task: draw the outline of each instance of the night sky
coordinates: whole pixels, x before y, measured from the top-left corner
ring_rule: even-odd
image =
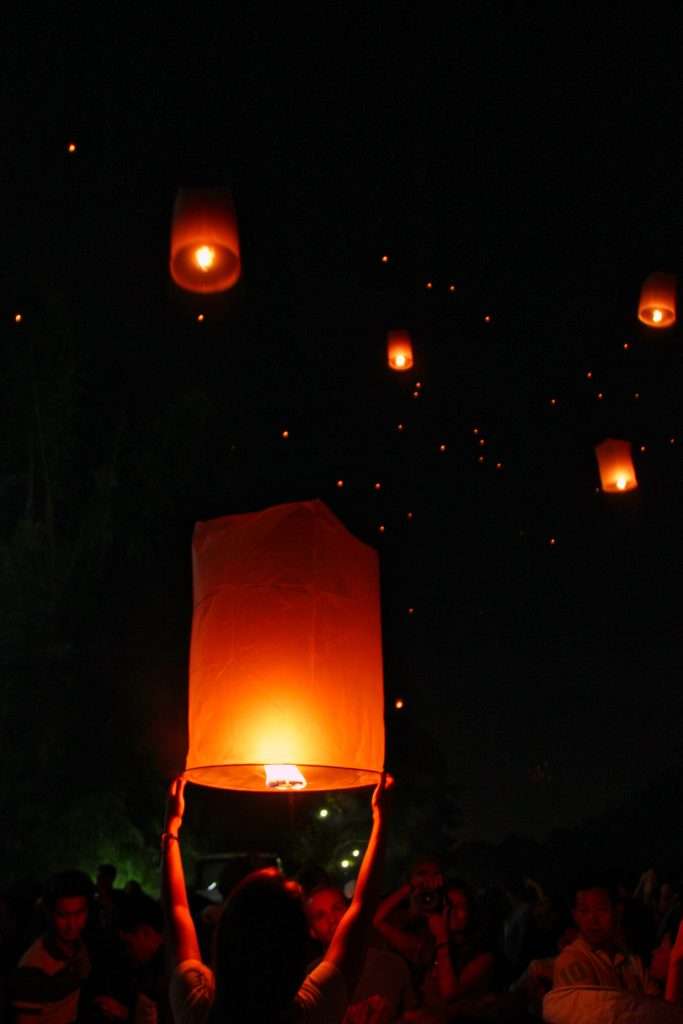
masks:
[[[3,537],[8,538],[21,514],[24,450],[19,439],[27,338],[45,379],[63,356],[54,339],[64,323],[78,340],[79,419],[66,457],[69,483],[58,510],[67,533],[107,452],[118,443],[112,550],[96,613],[87,615],[77,641],[92,663],[91,702],[127,740],[149,751],[150,769],[164,775],[182,760],[187,655],[191,614],[190,540],[194,521],[294,500],[323,499],[349,528],[380,551],[388,731],[411,729],[442,749],[465,812],[463,836],[499,839],[513,831],[539,836],[619,803],[657,772],[680,765],[682,412],[680,328],[649,332],[635,317],[641,282],[653,270],[679,271],[681,247],[680,24],[624,19],[621,11],[560,14],[521,4],[459,4],[440,16],[399,3],[378,12],[325,6],[297,21],[289,10],[232,15],[188,8],[183,16],[89,23],[54,6],[52,14],[16,17],[5,44],[0,142],[4,202],[1,291],[6,429],[2,449]],[[168,278],[169,219],[179,186],[228,185],[233,193],[240,227],[244,278],[232,292],[207,300],[180,292]],[[640,488],[628,495],[601,495],[593,446],[607,436],[632,441]],[[412,331],[417,365],[405,375],[386,367],[386,330],[405,325]]]

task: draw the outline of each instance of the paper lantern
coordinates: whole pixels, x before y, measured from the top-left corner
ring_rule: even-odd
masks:
[[[387,344],[388,354],[388,364],[390,368],[396,371],[405,371],[411,369],[414,361],[413,358],[412,341],[408,332],[404,330],[393,330],[388,333],[388,340]]]
[[[631,445],[629,441],[606,439],[595,448],[599,468],[602,490],[609,493],[617,493],[629,491],[637,488],[638,484],[631,456]]]
[[[650,327],[659,328],[671,327],[676,322],[676,280],[673,274],[657,272],[649,275],[645,280],[642,286],[638,314],[639,320]]]
[[[241,271],[240,246],[235,212],[230,193],[223,189],[191,189],[179,190],[174,206],[171,237],[170,271],[173,279],[182,289],[202,293],[212,293],[227,290],[238,281]]]
[[[378,562],[376,551],[355,539],[321,501],[280,505],[250,514],[234,515],[197,523],[193,534],[193,581],[194,601],[189,680],[189,747],[185,772],[190,781],[220,788],[258,791],[325,790],[374,784],[382,770],[384,755],[383,687]]]

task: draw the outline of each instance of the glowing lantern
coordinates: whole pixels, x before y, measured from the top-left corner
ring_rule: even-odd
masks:
[[[398,371],[405,371],[411,369],[413,365],[413,352],[411,339],[409,333],[403,330],[394,330],[389,332],[388,337],[388,364],[391,369]]]
[[[657,272],[649,275],[642,285],[638,313],[638,319],[649,327],[660,328],[672,327],[676,320],[676,280],[673,274]]]
[[[629,491],[638,487],[637,480],[631,456],[631,447],[630,442],[621,440],[607,439],[597,446],[595,450],[599,468],[602,490],[609,493],[616,493]]]
[[[222,189],[180,189],[174,207],[171,236],[170,271],[174,281],[182,288],[193,292],[208,293],[224,291],[236,284],[241,274],[240,246],[236,218],[230,192]]]
[[[214,787],[265,792],[348,788],[373,784],[383,769],[384,747],[383,693],[378,559],[375,551],[354,538],[321,501],[284,504],[250,514],[234,515],[195,524],[193,540],[194,609],[190,661],[189,700],[189,747],[185,773],[191,781]]]

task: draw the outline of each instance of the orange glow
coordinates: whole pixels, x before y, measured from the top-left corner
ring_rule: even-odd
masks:
[[[283,430],[281,434],[282,438],[284,439],[288,439],[289,437],[289,431],[287,430]]]
[[[22,318],[22,314],[18,313],[17,313],[14,318],[15,322],[18,323],[22,322],[23,316]]]
[[[587,379],[591,380],[593,376],[592,371],[588,371],[586,374]]]
[[[605,395],[601,392],[598,392],[596,396],[598,400],[603,400],[604,396]]]
[[[641,445],[639,449],[639,450],[641,453],[645,453],[647,449],[645,445]]]
[[[453,284],[452,283],[449,287],[449,292],[455,292],[456,288],[457,287]]]
[[[426,287],[429,291],[430,290],[433,288],[433,282],[430,281],[426,283]]]
[[[640,321],[650,327],[661,329],[672,326],[676,321],[676,279],[674,274],[657,272],[649,275],[645,280],[642,286],[638,311],[638,317]]]
[[[497,462],[499,463],[496,463],[496,467],[494,467],[498,470],[500,470],[503,468],[503,464],[501,462]]]
[[[381,257],[381,261],[386,264],[387,263],[389,262],[389,256],[385,254]]]
[[[484,463],[485,461],[485,457],[484,455],[480,455],[478,458],[478,462],[480,463]]]
[[[374,485],[374,489],[378,491],[382,488],[381,482],[376,482]]]
[[[550,399],[550,403],[553,407],[554,406],[557,404],[557,400],[555,398],[551,398],[553,399]]]
[[[400,423],[397,426],[398,431],[403,431],[404,429],[404,424]]]
[[[607,493],[625,492],[635,489],[638,485],[631,455],[631,445],[628,441],[608,439],[596,446],[595,450],[599,470],[602,490]]]
[[[170,273],[173,279],[181,288],[194,292],[209,293],[224,291],[236,284],[241,274],[240,246],[236,218],[230,194],[224,189],[180,189],[174,207],[171,235]]]
[[[484,321],[488,323],[490,323],[492,318],[491,317],[491,316],[487,314],[487,315],[484,316]]]
[[[387,349],[388,366],[392,369],[398,371],[403,371],[411,369],[413,365],[413,351],[411,338],[409,333],[404,330],[393,330],[388,332]]]
[[[446,444],[443,444],[439,445],[439,450],[440,452],[444,452],[448,449],[447,448]]]
[[[306,787],[307,783],[305,778],[296,765],[286,764],[267,764],[264,766],[265,772],[265,784],[268,789],[273,789],[289,791],[302,789]]]
[[[385,531],[385,526],[384,524],[380,524],[378,528],[378,529],[380,533],[384,533]]]
[[[290,791],[305,784],[310,791],[367,786],[376,782],[384,761],[383,691],[378,559],[376,551],[355,539],[321,501],[280,505],[255,513],[233,515],[196,524],[193,537],[193,613],[189,684],[189,745],[185,774],[190,781],[217,788],[258,791]]]
[[[394,705],[395,709],[399,710],[404,708],[405,704],[404,705],[404,701],[402,698],[398,698],[394,701]]]
[[[556,539],[555,537],[551,537],[548,542],[550,546],[552,546],[556,545]]]
[[[338,479],[336,483],[337,488],[341,488],[344,486],[344,482],[342,479]]]
[[[637,400],[640,398],[640,394],[637,392],[635,392],[633,397]]]
[[[413,512],[408,512],[407,515],[408,520],[412,520],[413,518]],[[673,444],[673,440],[672,438],[672,442]]]
[[[479,429],[478,427],[474,427],[473,430],[473,434],[478,435],[479,433]]]
[[[75,153],[77,148],[75,143],[74,142],[70,142],[67,146],[67,151],[70,153]]]
[[[626,341],[623,345],[624,350],[628,350],[630,348],[630,344],[627,342]]]
[[[197,319],[198,322],[203,322],[205,318],[203,313],[199,313],[201,314],[198,314]]]
[[[408,610],[407,609],[409,615],[415,614],[414,613],[414,607],[409,607]]]

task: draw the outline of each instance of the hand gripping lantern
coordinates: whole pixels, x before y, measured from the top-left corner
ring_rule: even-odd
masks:
[[[196,523],[193,539],[194,607],[189,678],[189,746],[185,776],[191,781],[213,787],[264,792],[348,788],[373,784],[384,767],[383,689],[378,562],[376,552],[354,538],[321,501],[279,505],[262,511]]]

